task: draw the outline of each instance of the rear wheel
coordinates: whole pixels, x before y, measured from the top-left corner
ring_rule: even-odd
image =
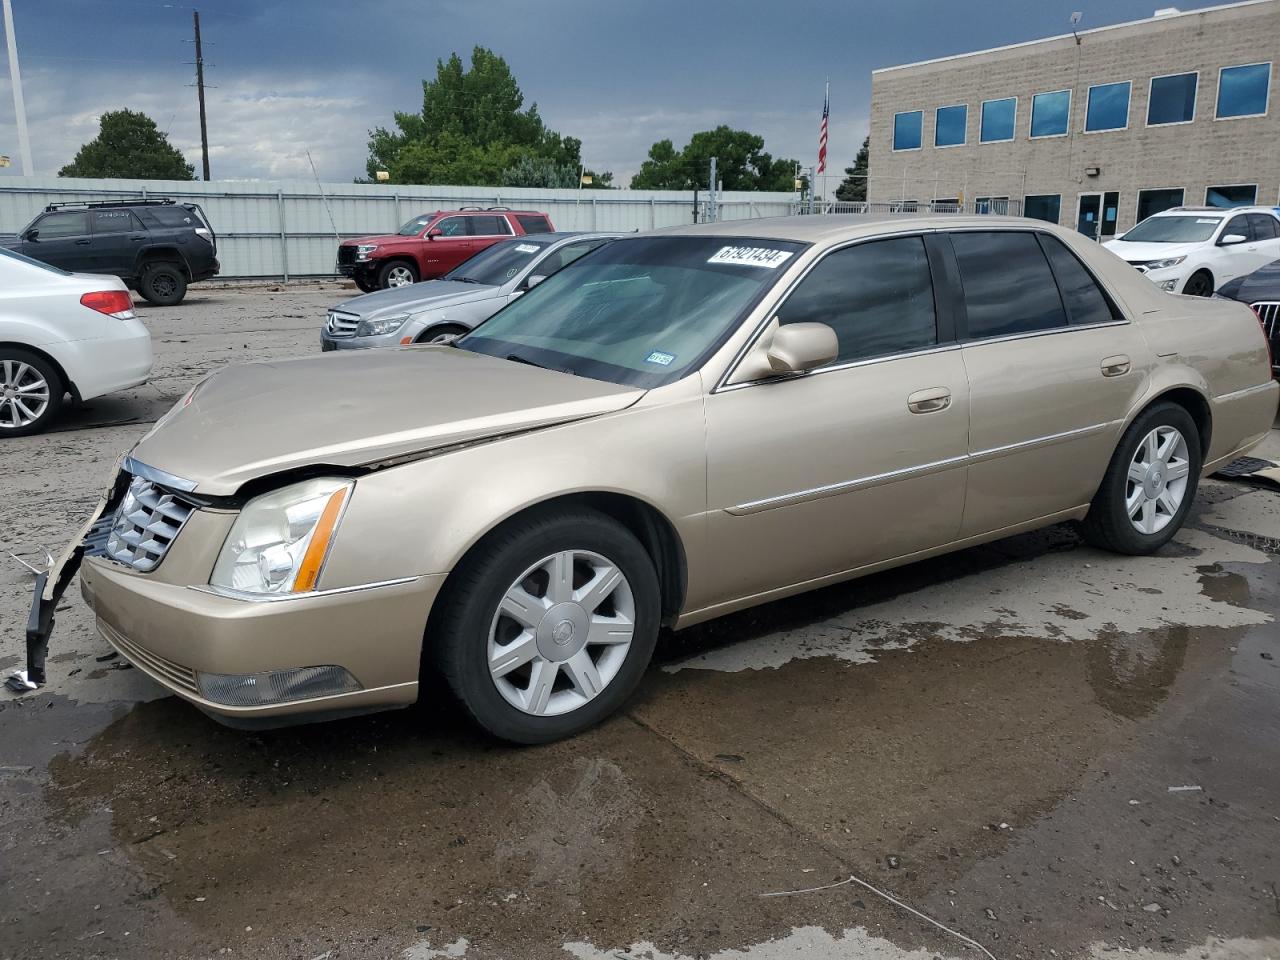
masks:
[[[1167,543],[1182,525],[1194,499],[1202,463],[1199,434],[1195,423],[1183,406],[1163,402],[1143,412],[1126,431],[1115,452],[1081,529],[1088,541],[1094,545],[1120,553],[1140,555],[1150,553]]]
[[[1213,278],[1208,271],[1200,270],[1193,274],[1187,281],[1182,291],[1185,296],[1207,297],[1212,295],[1214,288]]]
[[[0,436],[22,436],[43,431],[55,418],[62,405],[65,387],[57,370],[45,359],[29,352],[12,348],[0,348]]]
[[[633,534],[603,514],[584,509],[547,512],[514,522],[487,538],[451,575],[442,609],[426,641],[437,644],[440,664],[452,690],[478,724],[496,737],[523,744],[543,743],[573,735],[603,720],[623,703],[641,679],[655,646],[660,616],[659,586],[653,562]]]
[[[156,262],[145,265],[138,286],[138,290],[144,298],[152,304],[166,306],[179,304],[184,298],[187,287],[186,277],[180,265],[172,262]]]
[[[383,289],[406,286],[417,282],[417,271],[413,265],[404,261],[389,261],[378,272],[378,287]]]

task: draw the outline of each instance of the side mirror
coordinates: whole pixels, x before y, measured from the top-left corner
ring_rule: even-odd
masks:
[[[1247,242],[1248,238],[1243,235],[1233,233],[1222,236],[1218,242],[1218,246],[1225,246],[1234,245]]]
[[[533,274],[529,276],[524,283],[524,289],[527,290],[531,289],[548,278],[544,275]]]
[[[34,228],[27,231],[24,235],[24,239],[30,241],[35,241],[38,239],[39,233],[38,229]]]
[[[429,240],[433,240],[444,235],[443,230],[439,228],[433,228],[427,232],[426,237]]]
[[[782,375],[804,373],[831,362],[838,356],[839,348],[837,334],[827,324],[812,322],[780,325],[776,317],[751,352],[738,367],[729,383],[734,384],[748,382]]]

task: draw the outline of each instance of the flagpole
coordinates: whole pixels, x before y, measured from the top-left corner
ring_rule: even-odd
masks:
[[[824,102],[826,105],[826,111],[828,115],[828,137],[829,135],[829,77],[827,77],[825,87]],[[823,185],[823,197],[825,202],[827,176],[825,163],[824,162]]]

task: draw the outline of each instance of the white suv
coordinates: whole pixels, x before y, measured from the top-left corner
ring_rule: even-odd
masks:
[[[1208,296],[1228,280],[1251,273],[1280,257],[1280,208],[1253,206],[1230,208],[1202,207],[1179,207],[1153,215],[1105,246],[1137,269],[1166,291],[1195,296]]]

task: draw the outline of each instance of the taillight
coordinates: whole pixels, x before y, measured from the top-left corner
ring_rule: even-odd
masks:
[[[212,234],[209,229],[202,227],[194,227],[194,233],[206,241],[212,244]]]
[[[122,290],[108,290],[86,293],[80,299],[81,304],[98,312],[109,315],[117,319],[129,319],[135,317],[132,299],[128,291]]]

